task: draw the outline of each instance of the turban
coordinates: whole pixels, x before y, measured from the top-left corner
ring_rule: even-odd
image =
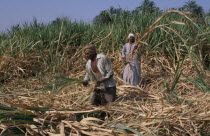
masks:
[[[131,32],[128,36],[128,38],[133,37],[134,37],[136,36],[132,33]]]
[[[96,53],[96,47],[93,45],[89,44],[84,47],[84,52],[89,53]]]

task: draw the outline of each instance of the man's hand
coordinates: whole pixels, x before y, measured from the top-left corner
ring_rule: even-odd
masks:
[[[124,60],[124,65],[126,65],[130,62],[125,61]]]
[[[88,81],[87,80],[83,80],[83,85],[86,87],[88,85]]]
[[[126,58],[123,58],[123,62],[125,66],[126,65],[129,63],[126,61]]]
[[[102,78],[96,82],[95,88],[96,87],[101,86],[99,85],[107,79],[103,77],[104,78]]]

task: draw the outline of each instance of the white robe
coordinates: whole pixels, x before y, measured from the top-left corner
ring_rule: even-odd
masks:
[[[127,85],[129,85],[130,84],[134,86],[139,85],[141,78],[141,71],[140,60],[141,62],[140,54],[138,53],[134,55],[134,57],[129,61],[128,59],[129,59],[129,57],[132,53],[135,47],[135,46],[139,46],[134,43],[133,45],[130,45],[130,43],[126,43],[123,47],[122,52],[122,57],[127,59],[125,60],[130,62],[125,66],[125,67],[123,75],[123,80],[126,81],[122,84]]]

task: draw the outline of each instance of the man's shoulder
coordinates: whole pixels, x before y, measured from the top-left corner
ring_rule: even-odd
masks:
[[[106,58],[107,56],[103,54],[97,54],[97,58]]]
[[[89,58],[86,63],[86,67],[88,65],[90,65],[91,60]]]
[[[125,46],[129,45],[129,42],[128,42],[123,45]]]
[[[97,57],[98,60],[105,61],[109,60],[109,57],[106,55],[102,54],[98,54]]]

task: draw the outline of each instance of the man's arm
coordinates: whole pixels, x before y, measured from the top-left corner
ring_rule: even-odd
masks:
[[[114,73],[112,69],[112,65],[110,60],[106,55],[103,59],[103,60],[102,64],[106,71],[107,72],[106,75],[97,82],[97,85],[101,85],[99,84],[113,77]]]
[[[107,72],[107,74],[105,76],[106,80],[107,79],[111,78],[114,74],[112,67],[112,64],[109,58],[106,56],[104,59],[104,65],[106,66],[104,66]]]
[[[86,73],[86,75],[84,79],[83,80],[83,85],[86,86],[88,85],[89,79],[88,73]]]
[[[110,60],[106,55],[103,59],[103,60],[102,64],[105,69],[106,69],[107,73],[105,76],[106,77],[101,78],[98,82],[97,80],[97,85],[101,85],[99,84],[107,80],[112,77],[113,77],[113,73],[114,74],[112,69],[112,65]]]
[[[83,80],[83,85],[86,86],[87,86],[90,80],[89,74],[87,70],[88,68],[87,63],[86,66],[86,74]]]
[[[127,58],[126,57],[126,46],[125,48],[126,44],[125,44],[122,49],[122,50],[121,54],[123,59]]]
[[[123,62],[126,66],[127,63],[126,58],[126,44],[125,44],[122,49],[122,53],[121,51],[122,55]]]

